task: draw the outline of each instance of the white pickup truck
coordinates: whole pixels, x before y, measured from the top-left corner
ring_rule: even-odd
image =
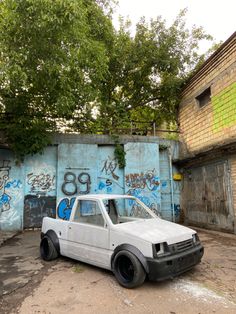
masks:
[[[61,255],[113,271],[116,278],[121,285],[127,288],[133,288],[142,284],[147,276],[151,280],[159,281],[173,277],[190,269],[201,261],[204,250],[196,232],[189,228],[163,220],[155,215],[151,210],[135,197],[124,195],[85,195],[76,197],[69,220],[54,219],[47,217],[43,219],[40,250],[43,259],[49,261]]]

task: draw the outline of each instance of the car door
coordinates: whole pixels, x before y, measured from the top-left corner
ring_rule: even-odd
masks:
[[[109,226],[104,218],[100,205],[97,201],[93,200],[78,200],[75,206],[71,220],[68,225],[68,231],[67,254],[69,257],[88,263],[105,268],[110,269],[110,257],[112,253],[109,249]]]

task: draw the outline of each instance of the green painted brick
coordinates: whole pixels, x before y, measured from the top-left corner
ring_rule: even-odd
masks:
[[[236,82],[235,82],[229,86],[223,90],[223,91],[216,95],[211,98],[212,102],[213,112],[213,132],[217,132],[223,129],[224,128],[229,127],[235,124],[236,124]]]

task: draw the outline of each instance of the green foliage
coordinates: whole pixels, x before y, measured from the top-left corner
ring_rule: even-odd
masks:
[[[124,146],[120,144],[116,144],[115,146],[114,155],[116,159],[118,162],[119,167],[120,169],[125,168],[126,164],[126,160],[125,158],[126,152],[124,150]]]
[[[113,40],[113,28],[110,18],[103,11],[100,5],[108,9],[108,1],[78,0],[6,0],[0,2],[0,51],[1,55],[0,72],[0,86],[1,108],[0,125],[17,156],[21,158],[27,154],[32,154],[43,149],[50,140],[50,133],[61,130],[63,125],[82,132],[88,127],[92,118],[91,107],[90,103],[99,97],[99,88],[98,83],[106,77],[108,66],[107,48]]]
[[[181,88],[186,79],[193,69],[196,64],[201,61],[203,57],[198,53],[198,45],[200,40],[211,40],[210,36],[204,33],[202,28],[193,27],[192,30],[188,30],[185,24],[185,20],[186,10],[182,10],[170,27],[168,27],[163,19],[159,17],[147,23],[143,17],[136,26],[136,33],[134,37],[131,36],[129,30],[129,23],[121,20],[120,30],[116,34],[113,46],[110,53],[108,73],[102,83],[101,90],[102,97],[99,106],[99,116],[100,126],[103,132],[115,133],[119,133],[121,127],[129,129],[131,120],[142,121],[140,128],[145,129],[150,122],[155,122],[158,127],[163,121],[171,122],[175,120],[180,97]],[[142,124],[145,120],[147,124]]]
[[[138,126],[145,131],[150,124],[155,122],[157,127],[164,121],[171,122],[175,120],[182,86],[194,66],[204,59],[198,52],[199,40],[211,38],[200,28],[187,29],[185,23],[185,10],[181,11],[172,25],[168,27],[162,18],[158,17],[148,23],[142,18],[136,27],[136,35],[132,37],[129,30],[130,23],[121,19],[120,29],[116,32],[112,25],[111,16],[114,0],[5,0],[0,2],[0,52],[1,56],[0,67],[0,129],[4,131],[8,141],[18,158],[22,159],[25,155],[40,152],[50,141],[51,134],[56,131],[65,132],[117,134],[126,132],[132,120],[143,122]],[[125,163],[125,156],[121,145],[117,142],[116,152],[121,168]]]
[[[162,151],[167,149],[170,147],[168,145],[160,144],[159,145],[159,150]]]
[[[125,168],[126,164],[126,158],[125,160],[126,153],[124,149],[124,145],[120,144],[120,140],[118,135],[114,134],[112,134],[111,137],[115,144],[114,155],[118,163],[120,169],[121,169]]]

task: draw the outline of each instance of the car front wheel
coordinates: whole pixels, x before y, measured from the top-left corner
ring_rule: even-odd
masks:
[[[138,259],[135,255],[128,251],[122,250],[117,253],[114,258],[113,267],[114,274],[119,284],[127,288],[134,288],[140,286],[144,281],[146,277],[146,273],[142,265]]]

